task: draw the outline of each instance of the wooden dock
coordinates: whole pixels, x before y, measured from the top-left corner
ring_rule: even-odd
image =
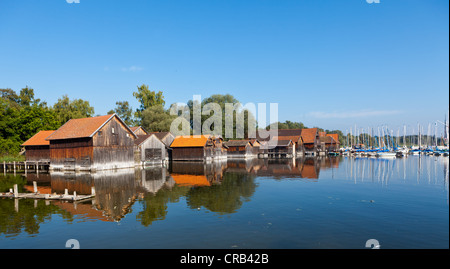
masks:
[[[20,171],[21,172],[26,172],[24,173],[31,172],[38,173],[41,171],[47,171],[49,170],[50,162],[48,161],[34,161],[12,162],[8,162],[2,161],[4,162],[0,162],[1,172],[2,170],[5,175],[7,172],[13,172],[15,173]]]
[[[0,192],[0,198],[4,198],[27,199],[36,199],[55,200],[78,201],[89,199],[95,197],[95,188],[92,186],[90,195],[77,195],[75,190],[72,195],[68,195],[68,191],[66,188],[64,194],[42,194],[37,191],[37,186],[36,181],[33,181],[34,192],[30,193],[18,193],[17,183],[15,184],[13,189],[8,192]]]

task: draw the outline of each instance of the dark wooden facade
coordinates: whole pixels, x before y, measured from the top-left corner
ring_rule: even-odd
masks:
[[[49,145],[47,146],[26,146],[25,149],[26,149],[25,154],[25,158],[27,162],[50,162],[50,147]]]
[[[154,134],[139,136],[135,141],[135,161],[137,165],[143,166],[155,164],[161,164],[164,162],[169,161],[169,151],[167,146]]]
[[[68,123],[64,125],[49,137],[50,145],[50,170],[91,170],[89,171],[134,167],[134,140],[136,137],[126,124],[116,115],[111,115],[84,119],[70,120],[75,122]],[[86,131],[80,135],[84,137],[73,137],[75,132],[69,128],[81,128],[86,125]],[[93,130],[92,134],[88,134]]]
[[[317,128],[310,128],[308,129],[302,129],[302,137],[304,149],[306,155],[316,155],[319,151],[319,133]]]
[[[49,142],[45,139],[55,131],[51,130],[52,131],[41,131],[37,133],[21,145],[25,148],[25,157],[27,162],[50,162],[50,146]]]
[[[249,140],[229,140],[231,141],[224,142],[224,144],[227,148],[227,158],[249,158],[256,157],[259,152],[259,142],[257,147],[254,147],[252,142]],[[253,142],[256,143],[258,142]]]
[[[171,144],[172,154],[172,161],[208,161],[221,160],[226,159],[227,153],[226,149],[223,145],[223,139],[219,137],[213,137],[209,135],[203,136],[192,136],[186,137],[180,136],[175,138]]]

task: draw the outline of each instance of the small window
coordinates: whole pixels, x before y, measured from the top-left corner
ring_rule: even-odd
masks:
[[[115,133],[115,129],[113,127],[112,129],[112,133],[114,134]]]
[[[102,131],[99,131],[98,134],[98,136],[102,136]]]

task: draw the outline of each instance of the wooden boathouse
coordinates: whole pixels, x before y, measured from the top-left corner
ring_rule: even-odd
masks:
[[[318,128],[310,128],[306,129],[302,129],[301,137],[302,137],[304,147],[305,155],[318,155],[319,149],[319,135]]]
[[[259,154],[259,158],[279,159],[284,158],[293,158],[295,155],[294,143],[290,140],[281,140],[273,139],[269,141],[262,142],[261,147]]]
[[[227,148],[227,158],[251,158],[256,157],[258,156],[259,146],[255,147],[254,148],[254,143],[259,145],[259,143],[256,139],[252,144],[252,141],[248,140],[230,140],[226,142],[224,142],[224,144]]]
[[[284,141],[290,140],[293,142],[294,154],[294,156],[303,156],[305,151],[302,135],[302,129],[281,129],[279,130],[278,131],[278,136],[275,137],[276,140],[286,140]]]
[[[149,134],[147,135],[140,135],[135,141],[135,161],[136,165],[141,166],[145,166],[155,164],[161,164],[165,162],[169,161],[169,148],[154,134]]]
[[[130,127],[130,129],[134,134],[138,136],[143,135],[145,135],[150,134],[141,126],[133,126],[135,127]]]
[[[335,134],[336,136],[333,136],[329,134],[324,134],[319,137],[320,145],[320,152],[327,153],[334,152],[338,152],[339,150],[340,144],[339,146],[339,141],[334,138],[339,135],[337,134]]]
[[[40,131],[33,136],[22,144],[25,149],[25,158],[27,162],[50,162],[50,145],[49,141],[45,140],[50,135],[56,131],[53,130],[47,130],[43,131]]]
[[[170,132],[152,132],[148,134],[152,134],[156,136],[166,147],[168,151],[167,150],[167,154],[170,158],[171,151],[170,146],[175,138],[175,136]]]
[[[72,119],[67,122],[47,138],[50,143],[50,170],[73,170],[78,171],[82,170],[91,171],[134,167],[134,141],[137,137],[132,131],[116,114],[88,118]]]
[[[193,135],[189,136],[177,136],[173,141],[170,147],[172,150],[172,161],[208,161],[219,160],[227,157],[226,150],[223,146],[223,139],[219,137],[214,137],[210,135]]]

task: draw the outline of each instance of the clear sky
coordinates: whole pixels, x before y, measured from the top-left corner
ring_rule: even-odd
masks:
[[[151,90],[163,91],[167,105],[177,102],[186,102],[198,94],[205,98],[213,94],[231,94],[243,103],[279,103],[279,120],[302,121],[307,127],[318,126],[327,129],[345,129],[386,125],[395,128],[405,125],[412,130],[419,122],[425,126],[438,120],[444,121],[449,104],[449,0],[382,0],[378,3],[369,4],[366,0],[190,0],[147,0],[84,0],[70,4],[63,0],[42,1],[26,0],[0,0],[0,88],[10,88],[18,92],[27,85],[35,90],[35,96],[52,105],[65,93],[72,99],[81,98],[89,101],[97,114],[104,114],[115,106],[115,101],[129,101],[134,110],[139,105],[132,94],[140,84],[148,84]]]

